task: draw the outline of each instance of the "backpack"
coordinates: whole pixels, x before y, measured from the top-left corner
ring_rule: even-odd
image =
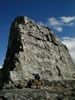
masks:
[[[35,79],[40,80],[40,75],[38,74],[36,74]]]

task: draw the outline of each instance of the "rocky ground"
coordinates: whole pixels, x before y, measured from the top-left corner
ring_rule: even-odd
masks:
[[[31,89],[26,88],[22,89],[17,89],[3,90],[0,91],[0,100],[75,100],[75,89],[71,89],[59,88],[48,88],[44,89],[46,88],[40,89]]]
[[[22,84],[18,84],[18,86],[16,87],[12,86],[14,87],[9,87],[9,85],[7,84],[5,89],[0,90],[0,100],[75,100],[75,81],[63,81],[59,82],[53,81],[54,82],[49,82],[45,80],[42,80],[40,83],[41,87],[40,85],[40,89],[36,89],[35,83],[34,85],[33,83],[32,88],[27,88],[22,86]]]

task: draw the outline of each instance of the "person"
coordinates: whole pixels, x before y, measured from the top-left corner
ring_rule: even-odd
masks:
[[[30,78],[27,84],[27,87],[30,88],[31,88],[31,87],[33,83],[33,79]]]
[[[40,89],[40,82],[39,84],[40,79],[40,75],[39,74],[34,72],[34,73],[31,74],[35,77],[35,80],[34,81],[38,89],[39,87]]]

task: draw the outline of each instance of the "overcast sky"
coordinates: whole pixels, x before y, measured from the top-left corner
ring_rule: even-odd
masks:
[[[2,66],[6,53],[7,49],[8,41],[10,30],[10,26],[13,20],[18,16],[26,16],[32,19],[36,22],[40,24],[45,25],[51,28],[55,33],[68,48],[73,59],[74,61],[75,59],[75,55],[74,57],[75,53],[75,0],[0,0],[0,66]]]

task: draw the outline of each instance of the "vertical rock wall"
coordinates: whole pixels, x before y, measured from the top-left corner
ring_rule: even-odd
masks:
[[[20,80],[22,81],[27,80],[31,77],[31,73],[36,72],[40,73],[41,79],[45,79],[50,81],[53,80],[69,80],[73,79],[73,75],[75,72],[75,71],[71,57],[69,54],[69,52],[66,46],[62,44],[60,40],[58,38],[52,31],[52,30],[47,27],[41,26],[37,24],[33,21],[28,18],[23,16],[18,16],[14,21],[11,26],[9,39],[7,52],[5,62],[4,61],[3,73],[5,73],[5,79],[11,78],[10,79],[14,82],[16,82]]]

